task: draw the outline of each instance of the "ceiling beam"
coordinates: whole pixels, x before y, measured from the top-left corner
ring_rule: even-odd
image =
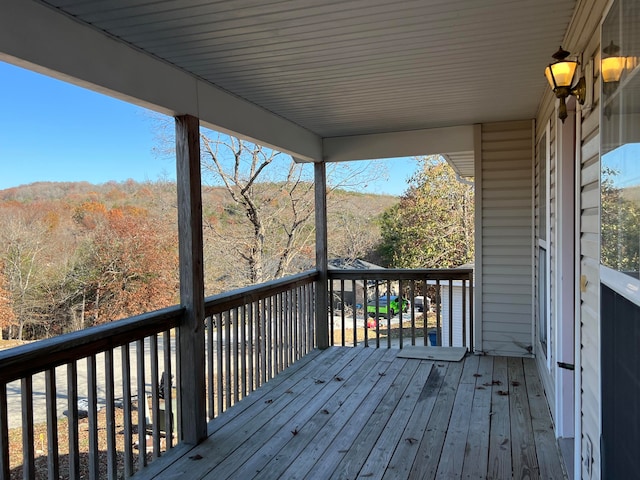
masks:
[[[474,145],[474,125],[460,126],[363,135],[323,138],[323,148],[324,160],[328,162],[405,157],[473,151]]]
[[[182,70],[37,2],[20,0],[3,0],[0,9],[0,60],[20,66],[172,116],[188,114],[199,118],[204,126],[238,136],[292,155],[304,161],[320,161],[322,157],[321,138],[308,130],[243,99],[233,95]]]

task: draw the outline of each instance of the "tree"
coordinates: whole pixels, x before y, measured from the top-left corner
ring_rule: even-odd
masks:
[[[13,325],[16,319],[12,303],[11,293],[8,289],[8,283],[4,274],[4,265],[0,261],[0,341],[3,337],[3,330]]]
[[[290,156],[246,141],[220,134],[201,133],[203,181],[208,181],[211,185],[223,187],[227,195],[216,202],[204,205],[205,253],[205,272],[207,279],[207,290],[215,292],[225,288],[259,283],[309,268],[314,264],[315,248],[313,168],[311,164],[296,163]],[[355,179],[364,184],[379,172],[377,167],[367,162],[359,162],[356,168],[335,164],[328,168],[328,195],[341,188],[347,188]]]
[[[638,188],[634,186],[625,188],[619,186],[619,172],[611,168],[604,167],[601,185],[601,256],[603,264],[618,271],[632,274],[637,277],[640,267],[640,202],[638,202]]]
[[[462,265],[474,260],[474,219],[473,186],[458,179],[454,171],[441,156],[429,156],[416,159],[421,163],[420,169],[410,180],[410,186],[398,204],[385,211],[381,220],[382,243],[380,247],[382,255],[388,265],[397,268],[448,268]]]
[[[175,304],[177,300],[178,271],[175,232],[165,230],[163,225],[149,219],[146,210],[135,207],[127,207],[107,209],[104,205],[89,201],[76,211],[75,220],[93,232],[86,237],[81,256],[68,278],[69,291],[75,294],[69,298],[69,308],[73,311],[80,309],[81,328],[85,326],[85,315],[91,315],[88,324],[99,324],[119,318],[131,316]]]

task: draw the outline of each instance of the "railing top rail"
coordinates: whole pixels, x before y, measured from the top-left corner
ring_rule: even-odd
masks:
[[[312,283],[318,279],[318,272],[315,270],[309,270],[301,273],[270,281],[257,285],[245,287],[228,292],[208,297],[205,300],[205,312],[207,316],[213,315],[219,313],[266,298],[273,295],[293,289],[300,286]]]
[[[177,327],[185,309],[180,306],[173,306],[159,310],[120,320],[24,345],[0,352],[0,384],[6,383],[61,365],[135,341],[157,333]]]
[[[473,274],[473,269],[468,269],[457,268],[453,269],[354,269],[329,269],[328,274],[330,279],[342,279],[389,280],[465,280],[470,278]]]

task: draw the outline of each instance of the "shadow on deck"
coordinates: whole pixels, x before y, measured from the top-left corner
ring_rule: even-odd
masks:
[[[180,446],[165,457],[155,461],[135,478],[181,478],[342,479],[521,478],[565,479],[546,401],[533,359],[467,356],[462,362],[450,362],[396,358],[397,349],[334,347],[324,351],[314,351],[211,422],[208,439],[196,447]]]

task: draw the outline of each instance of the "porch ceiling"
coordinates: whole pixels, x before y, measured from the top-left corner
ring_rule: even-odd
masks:
[[[575,5],[575,0],[545,0],[529,1],[503,0],[289,0],[114,0],[107,2],[80,0],[38,0],[141,50],[148,53],[306,129],[321,138],[340,137],[465,125],[495,121],[533,118],[545,87],[542,69],[562,41]]]

